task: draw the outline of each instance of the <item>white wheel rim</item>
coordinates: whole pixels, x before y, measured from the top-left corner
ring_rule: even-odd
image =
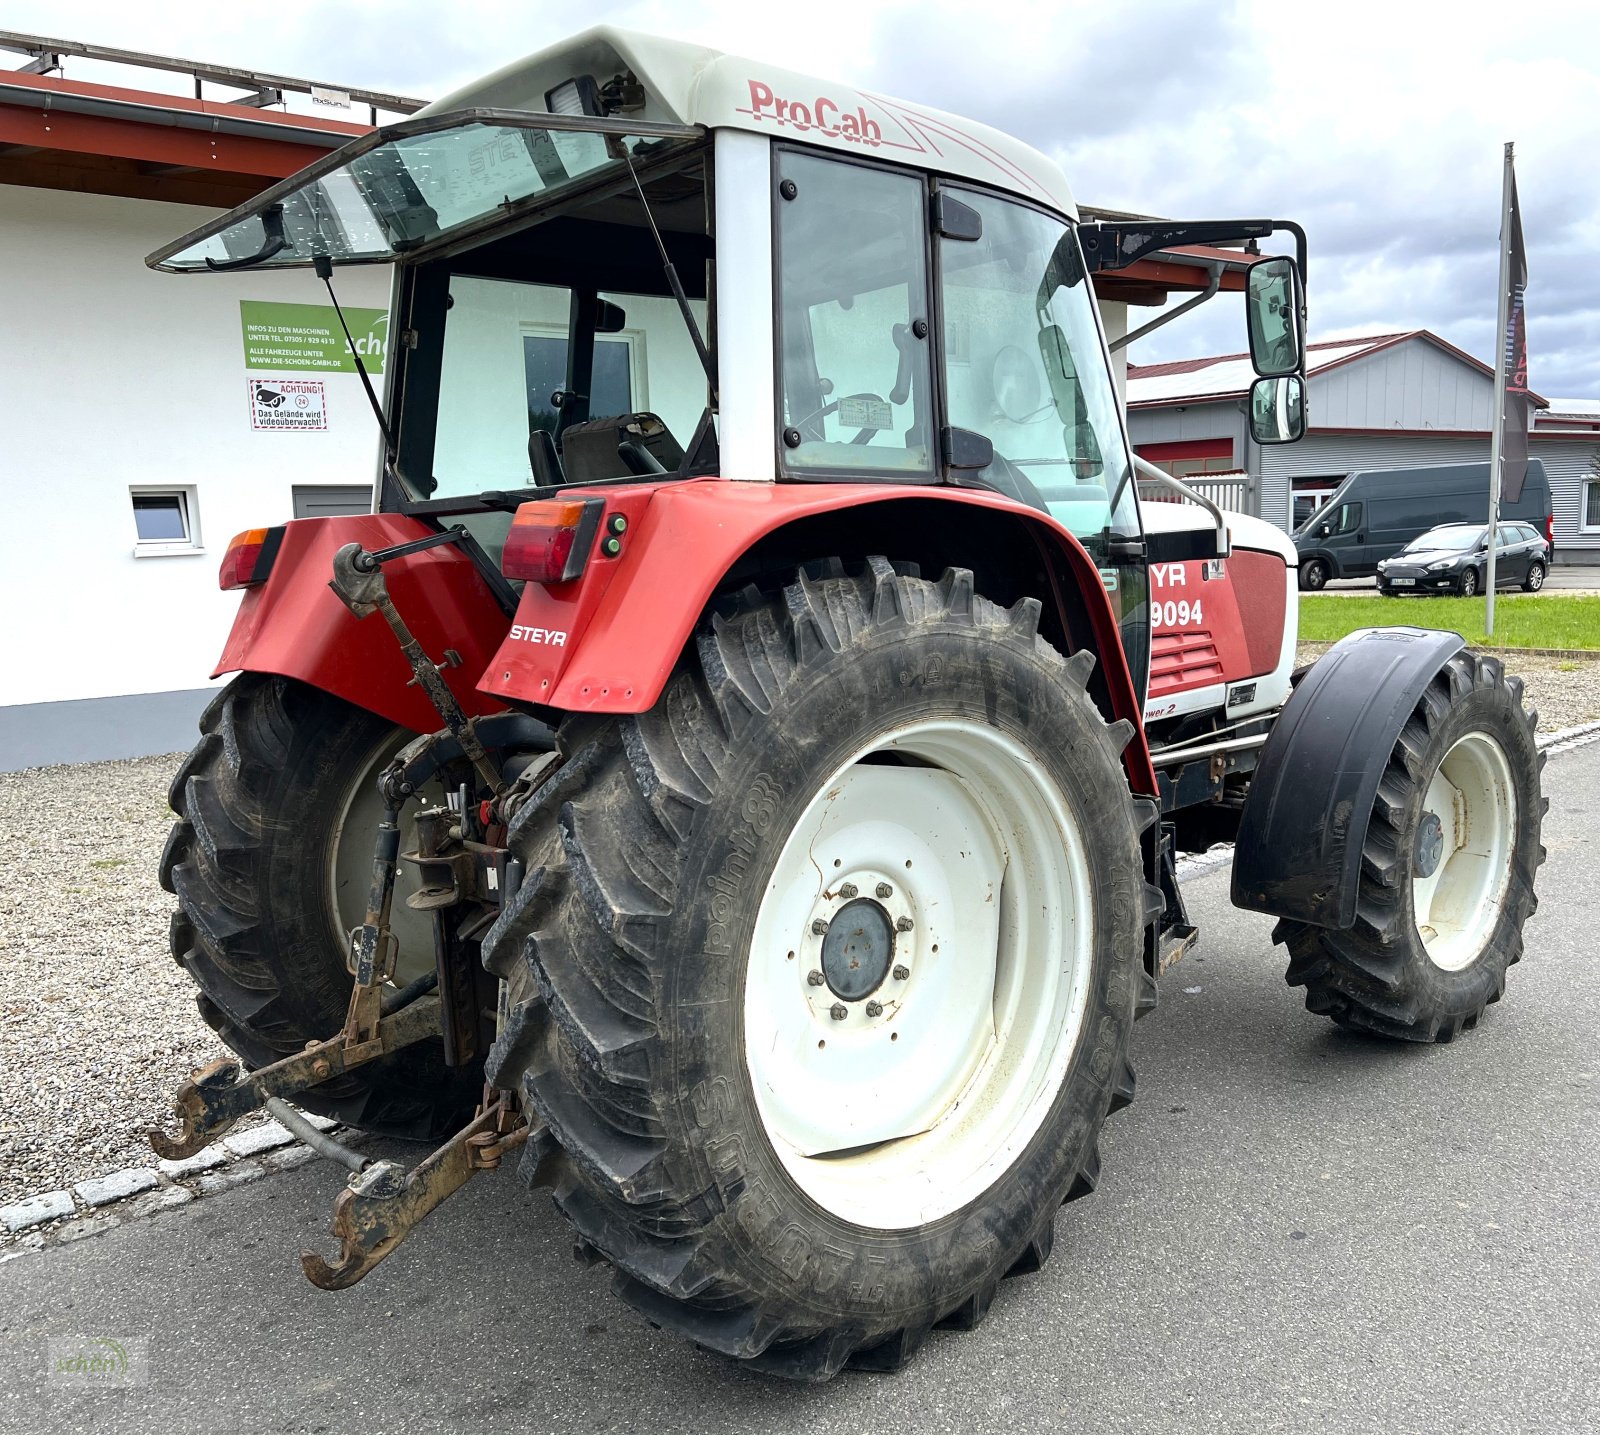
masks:
[[[1453,971],[1467,967],[1484,951],[1496,927],[1509,887],[1517,815],[1515,793],[1508,759],[1496,739],[1477,731],[1464,736],[1449,749],[1429,783],[1412,858],[1412,891],[1414,920],[1428,958],[1441,969]]]
[[[987,724],[955,719],[910,725],[862,749],[823,784],[793,830],[765,889],[752,937],[743,1007],[746,1064],[767,1135],[790,1176],[815,1202],[842,1219],[877,1229],[902,1229],[937,1220],[982,1195],[1021,1154],[1052,1106],[1079,1042],[1093,963],[1093,899],[1083,835],[1057,787],[1023,745]],[[868,937],[898,925],[883,982],[867,994],[845,996],[807,977],[826,968],[823,952],[838,913],[851,902]],[[916,766],[862,761],[883,754],[911,756]],[[864,939],[861,950],[881,961],[877,942]]]

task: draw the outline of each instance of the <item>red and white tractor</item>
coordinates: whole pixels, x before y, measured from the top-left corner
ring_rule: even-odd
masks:
[[[1534,901],[1542,809],[1533,726],[1517,681],[1451,635],[1396,628],[1358,633],[1296,675],[1294,548],[1269,524],[1216,510],[1131,454],[1091,280],[1170,246],[1293,238],[1295,254],[1256,262],[1246,285],[1256,441],[1291,441],[1304,429],[1304,235],[1283,221],[1085,223],[1053,162],[996,130],[928,108],[684,45],[600,28],[507,68],[338,152],[150,257],[164,271],[293,267],[393,266],[394,290],[380,473],[371,515],[294,521],[239,535],[221,570],[242,604],[217,673],[231,673],[171,791],[177,821],[160,872],[179,902],[171,939],[206,1018],[238,1055],[185,1081],[161,1152],[182,1156],[261,1105],[354,1170],[335,1207],[338,1258],[304,1257],[311,1279],[334,1289],[359,1279],[453,1188],[516,1152],[522,1178],[550,1190],[585,1254],[614,1266],[618,1293],[657,1325],[766,1370],[803,1379],[900,1364],[932,1330],[980,1321],[1003,1278],[1045,1263],[1059,1206],[1095,1188],[1100,1124],[1134,1095],[1128,1040],[1164,969],[1194,937],[1173,871],[1176,854],[1233,840],[1235,903],[1272,914],[1310,1010],[1385,1037],[1449,1041],[1498,999]],[[443,1142],[415,1168],[371,1159],[314,1131],[284,1098],[373,1133]],[[1194,499],[1140,506],[1139,477]]]

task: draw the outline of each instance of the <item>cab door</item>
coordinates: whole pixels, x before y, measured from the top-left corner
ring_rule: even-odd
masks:
[[[1333,557],[1337,577],[1357,577],[1376,573],[1376,560],[1367,541],[1365,506],[1363,501],[1348,501],[1342,504],[1319,525],[1322,548]]]

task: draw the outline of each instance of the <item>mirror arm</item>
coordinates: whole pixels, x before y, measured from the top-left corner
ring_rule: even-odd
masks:
[[[1138,476],[1173,491],[1181,497],[1197,504],[1207,511],[1213,519],[1216,530],[1216,557],[1228,557],[1231,551],[1229,533],[1225,515],[1219,506],[1206,497],[1142,457],[1135,453],[1133,457],[1133,466]]]
[[[1205,289],[1171,310],[1135,329],[1108,344],[1108,351],[1112,353],[1118,352],[1144,336],[1206,302],[1218,293],[1225,266],[1221,262],[1213,261],[1208,264],[1209,278]]]

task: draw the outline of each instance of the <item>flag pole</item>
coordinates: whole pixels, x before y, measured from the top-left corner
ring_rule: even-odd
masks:
[[[1492,637],[1494,632],[1498,511],[1502,485],[1506,372],[1508,359],[1509,289],[1513,180],[1513,142],[1504,145],[1503,192],[1501,210],[1499,278],[1497,312],[1495,380],[1489,473],[1489,501],[1486,533],[1487,551],[1486,574],[1486,636]]]

